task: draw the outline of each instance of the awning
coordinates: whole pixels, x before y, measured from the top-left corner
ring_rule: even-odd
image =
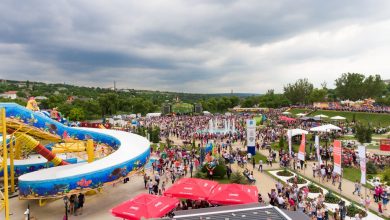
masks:
[[[182,178],[165,191],[164,194],[166,196],[189,199],[194,200],[207,200],[213,188],[218,185],[218,183],[214,181],[204,180],[205,179],[191,178]]]
[[[232,184],[220,184],[214,188],[211,192],[208,201],[213,204],[226,205],[243,204],[254,203],[258,202],[258,191],[257,187],[252,185]]]
[[[179,199],[163,196],[158,196],[144,193],[139,195],[134,198],[123,203],[111,209],[111,213],[115,216],[120,218],[129,219],[135,219],[133,220],[144,218],[148,219],[151,218],[159,218],[164,216],[175,208],[176,208],[179,203]]]

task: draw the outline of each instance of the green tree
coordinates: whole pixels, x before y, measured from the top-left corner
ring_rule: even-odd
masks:
[[[116,113],[118,109],[118,95],[115,93],[108,93],[100,96],[98,99],[99,104],[101,108],[101,114],[103,119],[106,116],[104,115],[109,115],[116,114]]]
[[[70,111],[69,115],[68,116],[70,120],[77,121],[84,120],[85,118],[85,113],[83,109],[79,107],[75,107],[77,108],[72,108]]]
[[[304,78],[306,79],[301,79],[297,80],[294,84],[289,84],[285,86],[284,87],[284,95],[294,104],[305,104],[309,103],[309,97],[313,90],[313,84],[308,81],[308,79]]]
[[[372,74],[366,78],[363,74],[355,73],[345,73],[335,81],[336,86],[335,91],[338,98],[343,99],[357,100],[365,98],[373,98],[378,97],[386,91],[386,87],[383,81],[379,75],[372,76]]]
[[[386,85],[383,80],[382,80],[380,75],[374,75],[376,76],[370,75],[364,81],[364,98],[372,98],[379,97],[386,92]]]
[[[311,103],[318,102],[322,102],[326,101],[327,95],[327,91],[326,89],[322,89],[314,88],[309,97],[309,102]]]

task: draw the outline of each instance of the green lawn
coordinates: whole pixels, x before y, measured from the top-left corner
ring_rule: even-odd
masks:
[[[264,165],[267,161],[267,157],[257,152],[255,156],[254,157],[257,164],[259,161],[259,160],[263,160],[263,163]],[[251,161],[250,162],[251,164]]]
[[[361,174],[361,173],[360,169],[352,167],[344,167],[343,170],[343,178],[344,178],[352,182],[355,182],[356,180],[360,182]],[[365,184],[364,186],[368,188],[372,188],[373,187],[369,184]]]
[[[330,117],[337,116],[341,116],[347,118],[348,121],[352,121],[353,116],[355,113],[355,120],[366,124],[370,122],[371,122],[373,126],[382,126],[380,127],[390,126],[390,114],[369,113],[363,112],[346,112],[342,111],[324,110],[318,110],[309,115],[309,116],[313,116],[315,115],[322,114],[326,115]],[[306,109],[291,109],[290,112],[294,114],[295,114],[309,111]]]

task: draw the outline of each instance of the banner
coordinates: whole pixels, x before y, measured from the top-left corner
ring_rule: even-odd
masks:
[[[302,133],[302,137],[300,147],[299,146],[298,158],[299,160],[303,160],[304,162],[305,158],[305,148],[306,146],[305,135],[306,134]]]
[[[340,176],[341,174],[341,155],[342,157],[341,141],[339,140],[334,140],[333,152],[334,162],[334,172],[339,174]]]
[[[247,120],[247,151],[253,155],[257,154],[256,153],[255,149],[256,143],[256,121],[254,120]]]
[[[293,130],[289,129],[287,134],[288,138],[288,144],[289,150],[289,154],[291,157],[292,149],[292,131]]]
[[[360,161],[361,177],[361,184],[366,184],[366,147],[364,146],[358,146],[358,153]]]
[[[319,164],[320,164],[321,166],[322,162],[320,151],[320,144],[319,137],[317,134],[315,137],[315,144],[316,152]]]

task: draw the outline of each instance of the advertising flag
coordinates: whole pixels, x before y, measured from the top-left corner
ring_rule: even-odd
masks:
[[[364,146],[358,146],[358,152],[360,161],[361,175],[361,184],[366,184],[366,147]]]
[[[288,131],[288,143],[289,151],[289,155],[291,155],[292,151],[292,131],[290,128]]]
[[[300,147],[299,146],[298,158],[299,160],[303,160],[304,162],[305,158],[305,145],[306,147],[305,135],[306,134],[302,133],[302,137]]]
[[[256,142],[256,124],[255,120],[247,120],[247,147],[248,153],[252,153],[250,154],[254,155],[256,154],[255,150]]]
[[[334,162],[334,172],[339,174],[340,176],[341,174],[341,154],[342,156],[341,141],[339,140],[334,140],[333,152]]]
[[[315,144],[316,152],[319,164],[322,164],[322,161],[320,151],[319,137],[317,134],[315,137]]]

